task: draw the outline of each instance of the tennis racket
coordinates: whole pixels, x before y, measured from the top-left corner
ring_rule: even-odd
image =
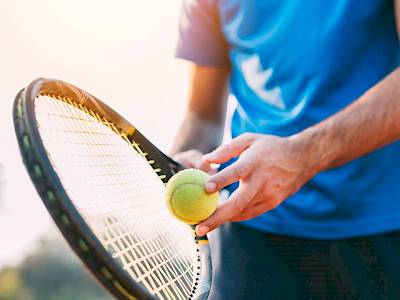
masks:
[[[79,258],[110,293],[119,299],[207,299],[211,283],[211,266],[210,251],[207,238],[197,237],[191,227],[176,220],[169,214],[164,198],[165,184],[173,174],[182,169],[180,165],[164,154],[150,142],[130,123],[104,103],[81,89],[59,80],[38,78],[16,96],[13,112],[14,123],[21,154],[27,170],[43,202],[62,234]]]

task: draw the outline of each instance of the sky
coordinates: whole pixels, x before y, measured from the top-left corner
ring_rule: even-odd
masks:
[[[54,226],[33,187],[21,161],[13,128],[11,110],[16,93],[37,77],[47,77],[60,79],[75,84],[106,102],[130,121],[155,143],[161,149],[167,152],[171,145],[178,126],[185,110],[188,81],[188,64],[173,57],[177,34],[180,0],[156,0],[152,1],[134,0],[118,0],[114,1],[96,0],[12,0],[0,0],[0,155],[1,175],[0,180],[5,185],[1,190],[0,217],[0,266],[16,264],[34,247],[37,240]]]

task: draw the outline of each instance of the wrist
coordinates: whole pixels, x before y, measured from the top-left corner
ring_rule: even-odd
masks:
[[[215,149],[221,143],[223,132],[223,124],[215,124],[203,118],[198,114],[194,112],[187,112],[177,132],[176,137],[170,152],[171,155],[191,150],[197,150],[202,153],[206,153]]]
[[[322,132],[321,128],[311,127],[303,131],[289,137],[294,146],[294,148],[300,159],[304,160],[305,167],[310,176],[311,177],[330,168],[336,160],[336,154],[338,153],[335,141],[329,134]]]

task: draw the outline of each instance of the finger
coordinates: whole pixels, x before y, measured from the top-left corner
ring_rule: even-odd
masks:
[[[193,159],[194,153],[189,153],[192,151],[189,151],[185,152],[179,153],[174,156],[173,155],[173,159],[182,165],[187,168],[195,168],[195,159]]]
[[[203,159],[209,163],[216,163],[220,164],[225,162],[236,156],[240,155],[254,140],[257,136],[256,134],[246,133],[248,134],[243,134],[236,138],[231,141],[230,143],[222,145],[213,151],[203,156]]]
[[[196,150],[190,150],[180,153],[179,153],[173,157],[173,159],[187,168],[194,168],[202,170],[210,174],[214,174],[215,172],[210,163],[207,162],[202,159],[202,153]]]
[[[228,201],[220,205],[213,215],[206,220],[199,224],[196,228],[196,235],[202,236],[228,221],[245,209],[256,193],[257,188],[251,188],[250,185],[242,185],[233,193]]]
[[[274,196],[266,194],[261,188],[254,197],[252,201],[252,205],[245,208],[242,213],[235,216],[228,221],[231,222],[235,222],[249,220],[274,209],[282,203],[282,201],[277,201],[277,198],[274,198]]]
[[[252,205],[245,208],[241,213],[234,216],[230,219],[229,218],[229,222],[234,222],[245,221],[256,217],[268,211],[264,202],[265,201],[260,201],[253,204],[252,202]],[[257,198],[257,194],[256,196],[253,198]]]
[[[213,173],[214,169],[212,168],[210,163],[206,162],[201,158],[203,157],[199,157],[198,161],[197,159],[196,161],[195,168],[202,170],[208,173]]]
[[[232,183],[236,182],[250,174],[253,170],[253,166],[249,158],[244,158],[240,159],[236,162],[208,178],[208,179],[205,185],[205,189],[208,193],[212,193],[218,191]]]

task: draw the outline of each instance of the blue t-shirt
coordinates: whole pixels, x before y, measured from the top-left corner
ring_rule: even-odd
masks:
[[[399,42],[396,31],[393,0],[370,0],[366,1],[346,0],[328,1],[312,0],[194,0],[184,2],[180,25],[180,34],[177,50],[177,56],[203,65],[231,67],[230,91],[238,103],[231,125],[233,137],[249,132],[287,136],[298,132],[329,117],[352,102],[398,66],[399,58]],[[273,233],[314,238],[341,238],[366,235],[400,229],[400,143],[396,142],[343,166],[319,174],[309,182],[297,193],[275,209],[244,223],[250,226]]]

